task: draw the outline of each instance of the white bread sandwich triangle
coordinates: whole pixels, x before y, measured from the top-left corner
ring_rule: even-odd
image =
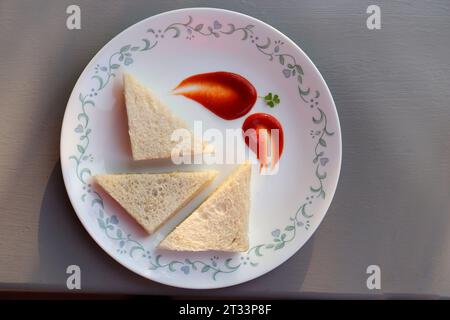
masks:
[[[150,174],[104,174],[95,176],[96,182],[130,214],[150,235],[152,233],[184,206],[215,178],[218,172],[214,171],[198,171],[196,172],[181,172]]]
[[[123,77],[125,101],[128,119],[129,134],[131,142],[132,155],[134,160],[170,158],[173,150],[176,150],[176,154],[185,155],[202,153],[207,145],[196,139],[188,128],[185,122],[174,115],[168,106],[161,101],[152,90],[145,86],[134,78],[131,74],[125,73]],[[183,129],[186,134],[190,133],[186,140],[179,141],[171,141],[171,134],[178,129]]]
[[[250,207],[250,192],[251,166],[248,162],[239,166],[217,190],[206,200],[187,218],[168,235],[159,245],[160,249],[165,249],[183,251],[199,251],[214,250],[234,252],[242,252],[248,250],[248,218]]]

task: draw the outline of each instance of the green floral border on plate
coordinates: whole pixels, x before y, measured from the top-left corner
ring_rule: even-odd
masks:
[[[176,22],[169,25],[165,28],[157,29],[151,28],[147,30],[147,36],[142,38],[141,42],[136,44],[126,44],[110,56],[106,65],[97,64],[94,69],[92,77],[94,84],[89,92],[79,94],[80,111],[77,116],[78,124],[73,130],[78,136],[78,142],[75,153],[68,158],[74,162],[77,177],[82,186],[83,192],[81,198],[83,202],[89,201],[91,206],[96,209],[98,226],[110,240],[114,240],[117,244],[117,253],[126,254],[133,258],[141,257],[147,259],[151,270],[165,269],[171,272],[180,271],[187,275],[193,272],[209,274],[214,281],[219,274],[232,273],[247,265],[253,267],[258,265],[258,258],[268,254],[282,249],[295,239],[298,231],[310,229],[310,220],[314,214],[308,210],[312,203],[326,198],[324,183],[327,177],[326,166],[329,161],[326,152],[329,137],[335,134],[329,130],[325,112],[320,107],[320,91],[311,89],[303,83],[304,72],[301,66],[297,62],[294,56],[283,51],[283,41],[259,36],[254,31],[254,25],[237,26],[232,23],[224,24],[217,20],[211,24],[195,23],[192,17],[188,16],[186,22]],[[315,128],[310,130],[311,139],[315,140],[314,154],[311,159],[315,169],[316,184],[310,186],[310,193],[299,206],[297,210],[289,219],[287,224],[271,232],[272,241],[267,243],[261,243],[252,247],[239,257],[223,259],[214,256],[205,261],[201,260],[172,260],[164,259],[163,255],[159,254],[155,256],[130,234],[125,234],[120,227],[119,219],[115,216],[109,216],[105,213],[103,199],[96,191],[91,188],[91,184],[86,180],[93,175],[88,164],[93,162],[94,156],[89,152],[90,136],[93,130],[90,126],[89,109],[95,107],[95,100],[97,96],[111,81],[121,67],[131,65],[134,61],[134,55],[149,51],[156,47],[158,43],[166,38],[175,38],[191,40],[197,37],[210,37],[219,39],[228,36],[239,36],[241,41],[246,41],[269,60],[279,64],[284,77],[295,83],[298,89],[299,97],[315,114],[311,120]]]

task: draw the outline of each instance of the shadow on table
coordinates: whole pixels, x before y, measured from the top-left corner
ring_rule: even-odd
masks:
[[[67,195],[63,179],[59,160],[55,165],[49,178],[41,205],[38,236],[40,261],[40,266],[35,275],[39,282],[47,286],[52,290],[62,291],[66,290],[66,268],[70,265],[78,265],[81,269],[81,282],[82,290],[93,292],[128,293],[161,295],[232,296],[269,297],[292,296],[300,291],[308,268],[313,246],[312,238],[301,250],[278,268],[261,277],[244,284],[223,289],[205,290],[191,290],[174,288],[147,280],[133,273],[115,261],[92,240],[77,217]]]

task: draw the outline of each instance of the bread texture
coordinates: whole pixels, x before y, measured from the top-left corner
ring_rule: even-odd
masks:
[[[129,134],[131,142],[132,155],[134,160],[170,158],[173,151],[174,152],[181,155],[202,153],[205,146],[199,139],[195,138],[192,133],[188,128],[185,122],[174,115],[168,106],[163,103],[152,90],[145,86],[128,73],[123,76],[125,101],[128,119]],[[183,129],[185,139],[181,141],[171,141],[171,134],[178,129]]]
[[[250,194],[251,166],[248,162],[239,166],[217,190],[206,200],[186,219],[178,226],[160,243],[159,247],[163,249],[183,251],[199,251],[214,250],[234,252],[242,252],[248,250],[248,219],[250,207]]]
[[[104,174],[95,176],[96,182],[129,213],[150,235],[152,233],[184,206],[216,177],[217,171],[199,171],[197,172],[181,172],[150,174]]]

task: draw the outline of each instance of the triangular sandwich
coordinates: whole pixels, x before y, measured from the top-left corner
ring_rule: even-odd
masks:
[[[152,233],[184,206],[215,178],[218,172],[214,171],[198,171],[196,172],[181,172],[150,174],[105,174],[94,176],[97,183],[129,213],[150,235]]]
[[[248,218],[250,207],[250,192],[251,166],[248,162],[239,166],[222,185],[187,218],[160,243],[159,247],[162,249],[185,251],[199,251],[214,250],[234,252],[242,252],[248,250]]]
[[[125,73],[123,78],[124,84],[124,93],[128,120],[129,134],[131,142],[132,155],[134,160],[170,158],[175,149],[177,155],[201,154],[204,150],[207,144],[202,144],[192,133],[188,128],[185,122],[173,114],[169,107],[162,102],[151,89],[145,86],[128,73]],[[185,138],[181,141],[172,141],[171,138],[173,132],[178,129],[185,129],[181,132]]]

